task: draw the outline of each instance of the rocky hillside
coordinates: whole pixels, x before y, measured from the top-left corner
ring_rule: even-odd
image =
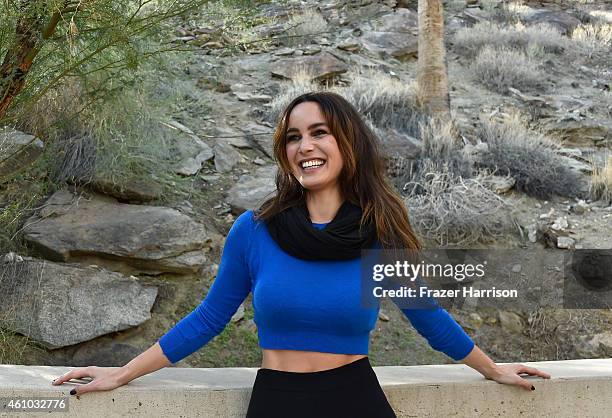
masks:
[[[168,108],[155,129],[165,130],[163,174],[154,170],[130,177],[102,169],[89,170],[87,179],[76,174],[50,188],[39,187],[28,210],[13,216],[17,191],[32,186],[32,178],[18,176],[0,184],[0,218],[11,233],[0,260],[0,361],[25,364],[121,366],[146,349],[200,302],[213,282],[225,234],[238,214],[257,205],[274,191],[275,168],[271,149],[275,118],[284,104],[301,91],[331,88],[353,101],[378,133],[389,158],[389,175],[406,200],[412,222],[428,248],[446,247],[516,249],[528,254],[559,253],[581,249],[612,249],[612,104],[610,58],[612,50],[612,9],[607,1],[522,2],[447,0],[445,36],[452,113],[461,143],[453,143],[446,161],[458,161],[456,172],[442,167],[430,144],[453,140],[445,132],[422,129],[415,79],[418,54],[416,1],[335,0],[326,2],[298,1],[258,2],[246,27],[231,26],[242,14],[220,7],[216,20],[205,20],[199,15],[177,21],[175,43],[191,49],[169,74],[185,91],[182,101],[205,96],[205,106],[185,104],[178,112]],[[451,308],[452,314],[495,361],[523,361],[612,356],[612,309],[567,310],[552,306],[527,309]],[[385,300],[371,342],[371,359],[378,365],[436,364],[450,360],[430,349],[393,304]],[[259,367],[261,360],[250,295],[220,336],[178,365],[200,367],[241,366]],[[0,139],[0,176],[31,163],[34,173],[46,146],[28,133],[5,130]],[[515,278],[533,275],[534,257],[508,265]],[[449,184],[439,192],[423,177],[429,166]],[[87,149],[88,137],[78,137],[66,153]]]

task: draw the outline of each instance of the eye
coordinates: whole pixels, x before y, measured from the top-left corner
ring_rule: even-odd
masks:
[[[314,133],[315,136],[322,136],[327,134],[327,132],[323,130],[316,130]]]
[[[299,137],[295,135],[291,135],[286,138],[287,142],[291,142],[299,139]]]

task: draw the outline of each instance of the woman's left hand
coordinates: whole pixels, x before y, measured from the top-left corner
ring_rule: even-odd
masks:
[[[493,380],[499,383],[520,386],[528,390],[535,390],[535,388],[531,382],[520,376],[520,374],[524,374],[541,377],[545,379],[550,379],[551,375],[533,367],[526,366],[522,364],[510,364],[506,365],[497,365],[495,371],[485,378]]]

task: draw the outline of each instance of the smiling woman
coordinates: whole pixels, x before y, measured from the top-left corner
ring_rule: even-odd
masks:
[[[221,332],[251,291],[259,342],[263,352],[262,366],[257,372],[246,416],[250,418],[343,418],[391,418],[396,416],[381,387],[368,358],[370,332],[374,329],[380,307],[366,308],[361,305],[361,258],[363,250],[378,248],[420,249],[420,244],[412,230],[403,201],[387,181],[377,138],[354,108],[341,96],[329,92],[306,93],[294,99],[284,111],[274,135],[274,155],[279,167],[276,177],[276,194],[255,210],[248,210],[237,218],[226,238],[216,278],[202,303],[161,338],[158,343],[119,370],[79,369],[59,378],[60,383],[70,378],[95,374],[97,379],[79,389],[113,388],[171,363],[176,363],[197,350]],[[404,314],[433,348],[480,371],[486,378],[534,389],[530,382],[517,375],[522,372],[550,378],[546,373],[520,365],[497,365],[488,358],[449,314],[435,302],[426,309],[401,309]]]
[[[305,102],[296,106],[290,115],[286,141],[286,155],[293,173],[300,183],[302,187],[312,191],[335,187],[343,166],[343,159],[335,138],[331,132],[319,107],[315,102]]]

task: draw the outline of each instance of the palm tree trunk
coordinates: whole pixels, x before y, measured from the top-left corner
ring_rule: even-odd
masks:
[[[430,115],[436,119],[450,122],[450,101],[444,42],[444,16],[442,0],[418,0],[418,24],[419,28],[417,81],[423,106]]]

